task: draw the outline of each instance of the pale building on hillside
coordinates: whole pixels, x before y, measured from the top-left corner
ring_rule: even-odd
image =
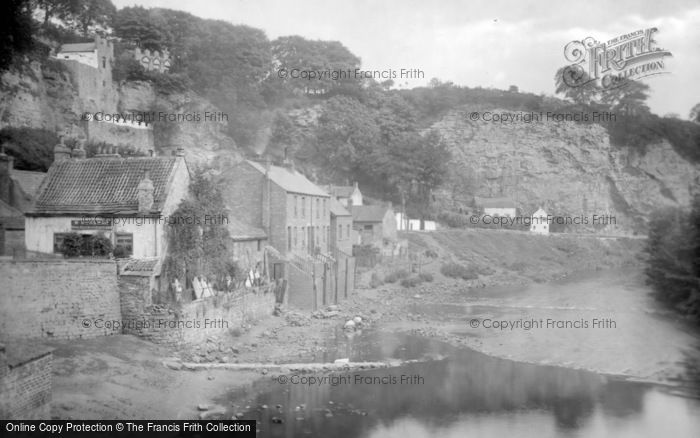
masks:
[[[549,234],[549,224],[548,215],[543,208],[540,208],[532,215],[531,220],[530,231],[534,233],[541,234]]]
[[[328,189],[329,193],[338,200],[343,207],[359,206],[363,205],[363,196],[360,190],[357,182],[355,182],[353,186],[329,186]]]

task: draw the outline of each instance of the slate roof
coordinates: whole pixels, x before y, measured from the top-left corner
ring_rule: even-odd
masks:
[[[505,197],[497,197],[495,198],[476,198],[475,200],[476,204],[484,208],[516,208],[516,204],[512,199]]]
[[[336,216],[351,216],[351,214],[335,197],[331,197],[330,206],[330,211],[331,215]]]
[[[315,196],[329,197],[330,195],[315,184],[310,181],[302,174],[296,170],[292,170],[286,167],[271,165],[269,174],[271,181],[279,186],[286,191],[290,192]],[[265,174],[265,165],[260,163],[248,160],[247,162],[258,171]]]
[[[388,211],[389,207],[381,205],[363,205],[361,206],[351,206],[351,212],[353,217],[353,221],[358,222],[382,222],[387,211]]]
[[[96,45],[93,41],[88,43],[78,43],[66,44],[62,45],[59,53],[78,52],[91,52],[96,50]]]
[[[234,240],[251,240],[266,239],[267,237],[265,231],[259,228],[251,226],[231,217],[228,217],[228,228],[230,236]]]
[[[116,213],[130,214],[138,211],[137,187],[147,170],[154,185],[154,204],[152,209],[155,213],[161,211],[167,196],[167,190],[173,177],[178,157],[144,157],[142,158],[97,158],[61,161],[52,165],[43,183],[31,214],[83,214]]]

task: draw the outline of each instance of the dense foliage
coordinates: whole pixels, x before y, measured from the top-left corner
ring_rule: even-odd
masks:
[[[651,221],[646,251],[648,255],[648,262],[646,270],[648,283],[653,287],[658,299],[688,316],[700,322],[700,197],[696,197],[691,212],[675,209],[657,212]]]
[[[164,264],[164,270],[170,283],[176,278],[184,285],[190,286],[194,277],[204,278],[211,282],[217,290],[227,290],[227,279],[236,279],[242,276],[242,272],[233,260],[233,255],[230,245],[230,237],[226,222],[206,219],[226,216],[222,197],[218,188],[201,173],[193,178],[190,187],[192,198],[182,202],[166,223],[168,242],[168,254]]]

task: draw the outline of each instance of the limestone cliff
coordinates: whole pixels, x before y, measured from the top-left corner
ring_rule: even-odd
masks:
[[[646,147],[646,153],[632,148],[619,148],[611,145],[606,129],[596,124],[544,120],[530,122],[498,123],[470,120],[471,109],[455,109],[431,126],[443,135],[453,154],[452,174],[447,184],[436,193],[438,203],[447,208],[466,207],[472,196],[490,197],[507,196],[515,200],[521,214],[530,214],[543,205],[548,213],[557,216],[587,216],[608,214],[616,217],[616,226],[609,226],[599,230],[607,232],[621,232],[642,231],[650,213],[657,208],[667,206],[688,206],[700,183],[700,167],[685,160],[666,141]],[[492,113],[513,111],[493,109]]]
[[[185,149],[189,161],[195,166],[210,162],[219,154],[235,152],[236,146],[233,140],[225,134],[225,120],[204,120],[204,114],[218,111],[211,103],[192,92],[165,95],[156,93],[152,84],[145,82],[104,83],[99,87],[102,91],[93,95],[81,95],[88,87],[80,87],[80,81],[86,81],[85,75],[78,77],[59,61],[50,59],[43,62],[27,62],[18,69],[3,72],[0,76],[0,129],[7,127],[22,127],[42,129],[55,132],[69,132],[70,136],[83,137],[90,141],[130,145],[142,150],[155,149],[160,153],[167,154],[180,147]],[[154,124],[154,129],[150,132],[125,126],[83,120],[82,114],[99,112],[112,114],[147,113],[152,111],[161,112],[167,117],[160,123]],[[199,118],[192,121],[177,120],[177,115],[198,114]],[[175,117],[175,121],[168,121],[168,117]]]

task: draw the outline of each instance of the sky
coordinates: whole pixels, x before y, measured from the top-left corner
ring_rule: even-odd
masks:
[[[694,105],[700,102],[700,0],[661,1],[657,0],[587,1],[507,1],[498,0],[476,1],[452,0],[431,1],[405,0],[291,0],[112,0],[118,8],[135,5],[183,10],[202,18],[217,19],[262,29],[270,39],[290,35],[299,35],[308,39],[338,40],[362,60],[362,70],[419,69],[424,72],[424,79],[395,80],[400,87],[425,86],[432,77],[466,86],[505,89],[514,84],[527,93],[554,95],[554,72],[568,63],[563,56],[566,43],[590,37],[602,42],[642,29],[657,27],[656,45],[671,52],[673,56],[664,58],[666,74],[652,76],[641,79],[651,87],[648,103],[653,113],[661,115],[676,113],[685,119]]]

